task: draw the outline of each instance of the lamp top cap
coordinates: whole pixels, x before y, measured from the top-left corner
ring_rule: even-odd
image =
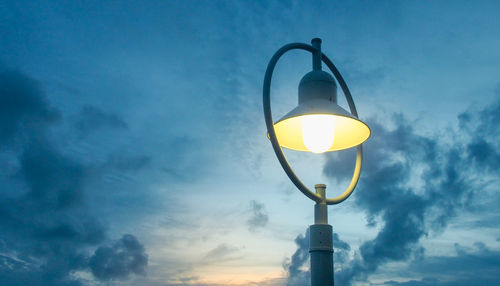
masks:
[[[337,87],[336,83],[333,77],[328,73],[324,71],[320,70],[313,70],[305,75],[300,81],[298,91],[299,89],[299,104],[309,102],[314,99],[318,99],[330,101],[336,103],[337,101],[337,97],[336,93]]]
[[[316,42],[320,44],[322,43],[322,40],[319,38],[314,38],[311,40],[311,44],[314,44]]]
[[[333,76],[326,72],[321,70],[314,70],[304,75],[299,84],[300,85],[313,81],[321,81],[330,82],[334,85],[336,85],[335,81],[333,77]]]

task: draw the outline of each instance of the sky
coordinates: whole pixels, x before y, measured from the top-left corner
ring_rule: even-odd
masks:
[[[267,138],[262,107],[262,86],[266,65],[275,51],[285,44],[322,38],[322,51],[336,64],[351,90],[361,120],[369,125],[373,134],[365,144],[362,176],[352,196],[341,204],[329,207],[329,222],[333,227],[335,282],[341,286],[389,285],[393,286],[500,285],[500,121],[500,50],[498,1],[3,1],[0,7],[0,284],[6,286],[29,285],[51,286],[118,285],[175,286],[284,285],[309,285],[308,226],[313,223],[313,202],[300,193],[283,172]],[[284,151],[293,168],[307,186],[326,183],[329,198],[340,194],[348,185],[355,162],[352,150],[319,154]],[[277,119],[296,106],[298,81],[311,69],[311,55],[303,51],[292,51],[283,56],[274,71],[271,92],[273,115]],[[339,92],[339,104],[347,108],[343,93]]]

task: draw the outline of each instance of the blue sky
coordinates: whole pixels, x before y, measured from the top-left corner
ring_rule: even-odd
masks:
[[[277,49],[290,42],[308,42],[315,37],[323,38],[323,51],[335,62],[351,90],[361,118],[372,127],[372,136],[364,146],[365,158],[360,184],[348,201],[328,209],[334,232],[336,285],[494,285],[499,283],[500,257],[499,127],[500,119],[500,47],[497,1],[150,1],[83,2],[77,1],[7,1],[0,5],[0,285],[308,285],[308,227],[313,221],[313,204],[295,189],[281,168],[267,139],[262,110],[262,82],[268,61]],[[285,152],[297,173],[308,186],[325,182],[330,197],[346,188],[355,161],[351,150],[321,155]],[[279,118],[295,106],[298,82],[311,68],[310,55],[297,51],[284,55],[273,75],[272,102],[274,117]],[[340,105],[346,105],[339,93]]]

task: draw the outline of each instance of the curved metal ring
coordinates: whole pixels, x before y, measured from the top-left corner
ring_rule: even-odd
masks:
[[[284,46],[275,53],[269,62],[265,74],[263,88],[263,105],[266,124],[269,135],[273,148],[278,159],[285,172],[298,189],[305,195],[312,200],[318,203],[325,202],[329,205],[333,204],[337,204],[343,201],[349,197],[356,186],[359,179],[362,163],[362,143],[357,148],[356,163],[354,173],[349,186],[341,195],[332,199],[326,199],[326,201],[307,188],[294,173],[285,156],[277,139],[274,127],[270,103],[270,88],[273,71],[280,57],[287,52],[294,49],[300,49],[308,51],[312,53],[317,50],[310,45],[301,43],[292,43]],[[357,112],[350,92],[342,76],[333,63],[326,55],[322,53],[322,60],[332,72],[339,83],[347,100],[351,113],[357,117]]]

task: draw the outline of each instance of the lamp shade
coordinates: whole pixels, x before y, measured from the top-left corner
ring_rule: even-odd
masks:
[[[274,127],[278,142],[283,147],[294,150],[301,151],[307,151],[317,153],[342,150],[357,146],[367,140],[370,135],[370,130],[367,124],[361,121],[336,103],[336,84],[332,76],[325,72],[320,70],[316,70],[309,73],[304,76],[299,85],[299,105],[274,124]]]

